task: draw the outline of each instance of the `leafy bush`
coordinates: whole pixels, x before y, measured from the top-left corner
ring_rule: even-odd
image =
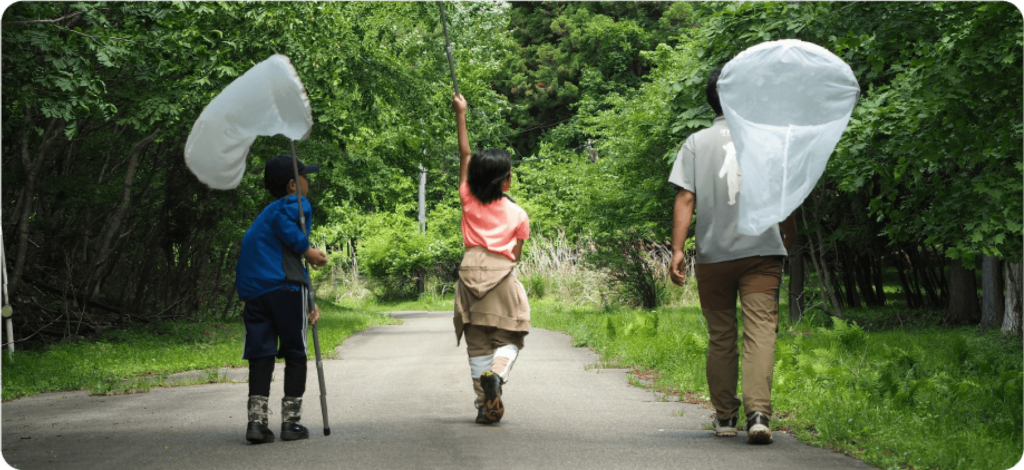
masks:
[[[528,298],[533,299],[543,299],[547,293],[549,281],[545,276],[535,274],[521,276],[520,280],[526,291]]]
[[[602,306],[605,288],[605,275],[585,265],[582,259],[585,253],[593,249],[593,242],[589,237],[580,235],[571,243],[564,232],[558,231],[555,236],[546,236],[540,233],[534,234],[523,246],[523,257],[518,266],[519,275],[531,301],[557,297],[560,301],[578,305]]]
[[[657,265],[665,263],[652,257],[652,250],[656,250],[655,243],[650,242],[635,229],[629,229],[599,238],[595,250],[586,256],[587,263],[607,273],[611,285],[620,297],[628,304],[648,309],[652,309],[664,304],[668,296],[664,279],[664,266],[659,270]]]
[[[461,257],[462,251],[461,243],[456,245],[451,238],[440,237],[430,231],[421,234],[415,220],[397,214],[385,213],[366,217],[365,238],[359,241],[357,253],[362,271],[374,278],[375,293],[382,299],[395,300],[412,298],[419,294],[419,289],[425,282],[428,275],[451,270]]]

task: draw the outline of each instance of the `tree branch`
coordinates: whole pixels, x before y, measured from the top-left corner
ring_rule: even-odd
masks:
[[[82,10],[64,16],[60,18],[48,20],[36,20],[18,21],[6,22],[0,23],[0,26],[29,25],[27,24],[51,24],[56,23],[82,15],[86,11]]]
[[[51,24],[49,25],[53,27],[65,31],[80,35],[93,40],[99,43],[101,38],[70,29]],[[127,42],[145,47],[152,49],[159,49],[158,47],[146,45],[138,42],[118,37],[110,37],[109,39],[117,40]]]

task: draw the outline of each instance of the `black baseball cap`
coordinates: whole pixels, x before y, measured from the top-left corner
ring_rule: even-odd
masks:
[[[295,179],[295,173],[292,164],[292,156],[285,154],[270,159],[266,164],[264,175],[265,185],[268,189],[281,187],[287,184],[290,180]],[[310,174],[319,170],[320,165],[304,165],[300,160],[296,159],[297,168],[300,175]]]

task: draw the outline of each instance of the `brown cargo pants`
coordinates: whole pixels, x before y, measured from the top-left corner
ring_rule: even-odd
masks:
[[[525,333],[505,330],[493,327],[468,324],[464,331],[471,370],[480,366],[480,370],[472,370],[473,385],[476,396],[475,406],[480,407],[484,402],[484,391],[480,379],[480,373],[486,370],[490,370],[499,376],[503,382],[507,380],[512,364],[509,357],[495,353],[500,348],[510,345],[519,350],[523,350]],[[482,363],[475,365],[480,359]]]
[[[741,402],[736,393],[738,378],[738,365],[736,297],[739,293],[743,316],[742,402],[747,416],[756,411],[762,411],[768,418],[772,416],[771,391],[778,318],[778,305],[777,296],[781,280],[781,256],[753,257],[718,263],[696,265],[696,277],[703,316],[706,320],[709,336],[706,370],[711,402],[715,409],[717,417],[727,419],[737,415]]]

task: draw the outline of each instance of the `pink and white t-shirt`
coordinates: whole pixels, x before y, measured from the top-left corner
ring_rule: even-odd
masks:
[[[486,205],[481,204],[479,200],[470,193],[467,183],[463,182],[459,187],[459,193],[463,211],[461,224],[465,247],[482,247],[494,253],[506,256],[510,259],[515,260],[513,250],[519,240],[529,239],[530,232],[528,216],[525,210],[507,198],[503,197]]]

